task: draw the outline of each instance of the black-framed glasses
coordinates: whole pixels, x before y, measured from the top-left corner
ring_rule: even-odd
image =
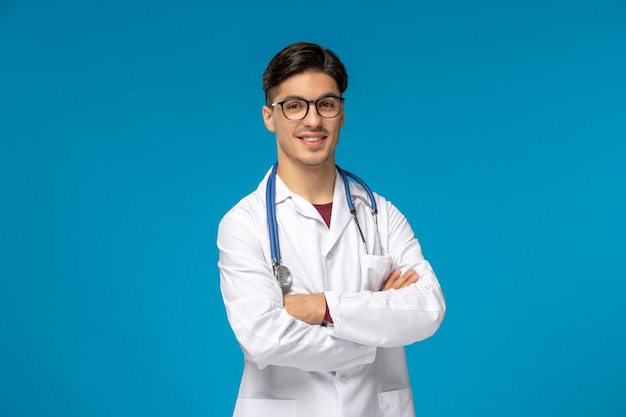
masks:
[[[345,99],[343,97],[331,96],[327,96],[314,100],[307,100],[299,98],[294,98],[270,104],[267,106],[274,107],[280,104],[284,116],[289,120],[295,121],[304,119],[308,113],[310,104],[314,104],[318,114],[324,118],[332,118],[337,117],[340,113]]]

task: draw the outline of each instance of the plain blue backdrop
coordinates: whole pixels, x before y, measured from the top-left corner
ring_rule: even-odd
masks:
[[[0,17],[0,417],[230,416],[243,366],[242,355],[227,322],[220,294],[215,240],[218,221],[240,198],[253,190],[276,157],[273,136],[263,127],[261,75],[270,57],[293,40],[315,41],[334,50],[346,64],[351,79],[346,95],[346,123],[338,153],[339,164],[365,179],[373,189],[397,204],[410,221],[443,286],[449,313],[436,336],[407,348],[418,416],[626,416],[626,290],[624,269],[626,194],[626,2],[615,0],[583,1],[547,0],[414,2],[410,1],[263,2],[141,1],[1,0]]]

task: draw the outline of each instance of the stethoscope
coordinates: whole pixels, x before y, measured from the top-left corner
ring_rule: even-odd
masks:
[[[267,180],[266,193],[266,205],[271,254],[272,258],[273,273],[279,285],[283,288],[288,288],[292,285],[293,279],[292,275],[289,269],[282,264],[279,242],[275,203],[275,193],[276,171],[278,163],[275,163]],[[368,253],[367,244],[356,214],[356,209],[353,203],[350,193],[348,178],[351,178],[362,186],[368,195],[371,203],[371,212],[377,227],[378,225],[376,216],[378,212],[376,202],[373,193],[364,181],[357,176],[337,166],[336,167],[344,182],[346,198],[350,212],[353,218],[365,248],[365,252]]]

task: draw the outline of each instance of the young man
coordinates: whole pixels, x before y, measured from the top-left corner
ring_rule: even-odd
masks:
[[[262,109],[265,127],[276,136],[278,163],[269,169],[256,191],[244,198],[223,217],[218,232],[220,285],[229,321],[244,354],[245,367],[234,412],[235,417],[261,416],[276,417],[407,417],[415,415],[404,350],[404,346],[430,337],[439,327],[445,315],[446,305],[436,276],[422,254],[420,246],[404,216],[389,202],[379,195],[368,193],[369,187],[335,164],[335,151],[345,119],[342,94],[346,91],[348,78],[344,66],[333,52],[313,43],[298,42],[283,49],[270,62],[262,78],[267,104]]]

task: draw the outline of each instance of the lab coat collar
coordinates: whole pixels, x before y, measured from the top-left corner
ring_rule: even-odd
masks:
[[[345,189],[343,180],[340,174],[336,171],[333,200],[333,216],[336,207],[338,207],[339,202],[343,202],[342,207],[349,212],[347,205],[345,194]],[[275,200],[276,204],[279,204],[290,198],[300,199],[305,201],[310,205],[311,205],[308,201],[291,191],[278,175],[276,178],[276,193]],[[359,199],[368,199],[367,195],[364,191],[356,187],[351,182],[350,187],[350,192],[353,198]],[[259,192],[265,193],[267,185],[267,181],[272,170],[271,166],[265,174],[262,181],[259,185]]]
[[[337,171],[336,174],[333,197],[333,205],[331,219],[328,251],[330,251],[350,222],[352,217],[346,199],[344,182],[340,174]],[[299,213],[304,216],[321,219],[321,216],[315,207],[305,199],[291,191],[285,184],[279,176],[276,177],[276,194],[275,201],[277,206],[289,199],[293,200],[294,206]],[[367,193],[355,184],[350,181],[350,193],[355,205],[359,207],[359,201],[369,201]],[[265,196],[267,181],[272,169],[271,166],[266,173],[262,182],[259,187]]]

